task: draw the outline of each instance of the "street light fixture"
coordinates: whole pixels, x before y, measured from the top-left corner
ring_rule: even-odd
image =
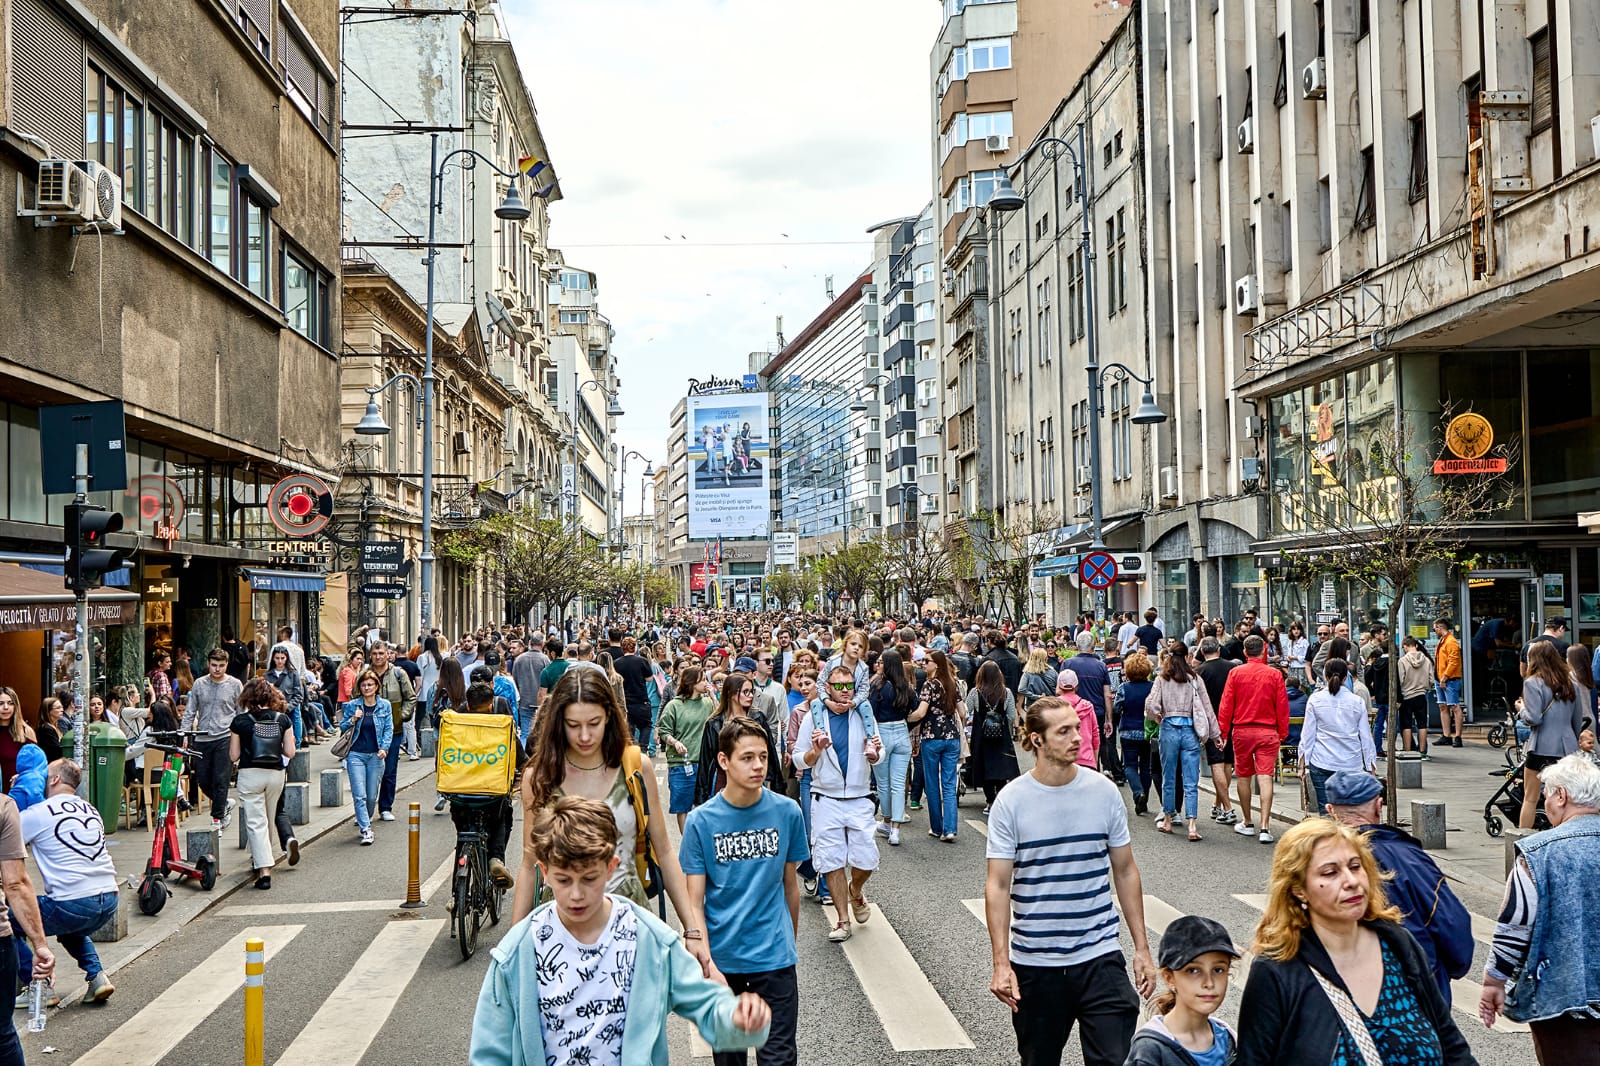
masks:
[[[381,436],[390,434],[391,428],[384,418],[376,401],[376,396],[399,383],[409,384],[414,390],[420,391],[420,383],[414,375],[402,372],[396,374],[380,385],[363,389],[368,396],[368,403],[364,415],[354,428],[355,434],[369,436]],[[423,422],[419,416],[419,426]]]

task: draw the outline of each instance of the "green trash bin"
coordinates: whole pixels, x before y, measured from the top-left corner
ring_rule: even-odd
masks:
[[[122,731],[110,723],[91,723],[89,738],[92,800],[101,814],[107,834],[114,833],[121,823],[122,795],[125,779],[125,751],[128,743]]]

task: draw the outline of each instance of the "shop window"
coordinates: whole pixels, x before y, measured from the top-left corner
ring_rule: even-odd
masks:
[[[1382,520],[1391,515],[1395,496],[1395,458],[1388,453],[1394,449],[1394,425],[1395,383],[1392,360],[1383,360],[1349,372],[1346,376],[1347,409],[1342,441],[1339,449],[1344,487],[1353,502],[1353,521]]]
[[[1600,473],[1592,459],[1600,450],[1600,350],[1582,349],[1530,350],[1527,355],[1526,377],[1532,394],[1538,396],[1537,416],[1529,419],[1528,466],[1533,518],[1570,518],[1578,512],[1600,509]]]
[[[1407,360],[1403,374],[1419,376],[1415,387],[1403,380],[1411,417],[1417,421],[1413,431],[1421,452],[1438,452],[1437,439],[1442,431],[1442,421],[1470,410],[1485,417],[1493,427],[1496,443],[1518,444],[1523,423],[1523,369],[1520,353],[1514,351],[1460,350],[1445,356],[1422,356]],[[1506,474],[1498,477],[1493,497],[1484,504],[1485,519],[1499,521],[1524,519],[1524,455],[1515,455]],[[1411,399],[1425,394],[1430,378],[1437,381],[1437,392],[1430,400],[1431,410],[1417,411]],[[1540,424],[1557,425],[1556,419],[1540,416]]]
[[[1272,525],[1274,532],[1295,532],[1305,528],[1305,479],[1307,456],[1307,443],[1302,391],[1295,392],[1271,398],[1268,404],[1271,427],[1269,442],[1269,461],[1271,473]]]

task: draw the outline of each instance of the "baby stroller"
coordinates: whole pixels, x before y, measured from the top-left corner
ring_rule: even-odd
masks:
[[[1524,795],[1524,782],[1523,765],[1520,761],[1517,766],[1491,772],[1489,776],[1503,778],[1502,783],[1484,806],[1485,831],[1492,837],[1502,836],[1505,823],[1500,816],[1514,825],[1520,817]],[[1541,794],[1535,816],[1534,831],[1540,831],[1552,828],[1544,809],[1544,800]]]

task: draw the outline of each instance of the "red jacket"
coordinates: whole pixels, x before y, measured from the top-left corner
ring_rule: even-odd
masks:
[[[1281,742],[1288,739],[1290,716],[1286,685],[1283,675],[1276,669],[1267,665],[1264,659],[1250,659],[1228,674],[1222,697],[1218,720],[1220,735],[1226,740],[1234,727],[1271,727],[1276,729]]]

